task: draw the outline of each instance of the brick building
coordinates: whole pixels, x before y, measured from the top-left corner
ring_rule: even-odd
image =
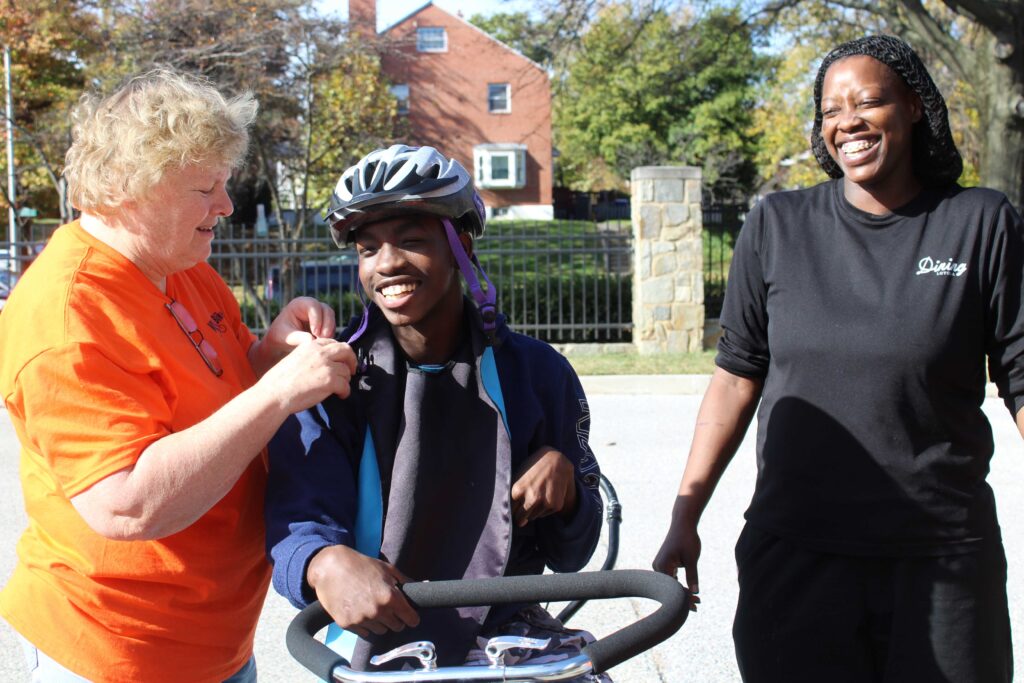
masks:
[[[462,162],[472,173],[492,216],[550,219],[553,215],[552,187],[551,95],[548,75],[541,66],[462,19],[428,2],[379,34],[376,33],[376,0],[349,0],[349,19],[354,30],[376,37],[384,46],[382,66],[400,103],[400,111],[408,117],[411,131],[410,144],[435,146]]]

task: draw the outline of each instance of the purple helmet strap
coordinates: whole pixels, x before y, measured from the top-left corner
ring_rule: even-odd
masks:
[[[452,223],[448,218],[442,218],[448,242],[462,274],[467,283],[480,312],[485,332],[490,340],[496,327],[496,289],[480,265],[475,253],[471,260],[459,239]],[[476,274],[478,270],[487,285],[486,292],[482,290],[480,281]]]
[[[347,341],[351,345],[364,333],[368,325],[368,315],[369,313],[368,304],[361,286],[357,290],[359,298],[363,304],[363,308],[361,320],[359,326]]]

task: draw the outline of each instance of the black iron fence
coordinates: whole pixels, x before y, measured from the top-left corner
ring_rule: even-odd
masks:
[[[497,287],[499,306],[517,330],[552,343],[583,342],[628,342],[632,340],[632,232],[628,217],[599,222],[566,220],[526,222],[517,221],[491,222],[477,246],[477,253],[483,267]]]
[[[584,342],[630,342],[632,323],[632,234],[628,220],[597,222],[586,221],[492,221],[476,246],[477,258],[497,289],[498,306],[516,330],[553,343]],[[361,312],[357,261],[354,251],[338,249],[326,235],[295,240],[253,236],[248,226],[229,225],[215,241],[211,262],[237,296],[247,325],[262,332],[284,302],[297,295],[312,295],[333,305],[341,322]]]
[[[0,242],[0,309],[17,281],[19,274],[25,270],[42,250],[46,243],[45,240],[19,241],[13,250],[10,242]]]
[[[704,297],[706,319],[714,319],[720,316],[728,274],[736,238],[742,226],[746,211],[745,205],[708,205],[703,207]]]
[[[633,238],[627,212],[618,205],[601,216],[618,216],[605,220],[491,221],[476,247],[479,260],[497,288],[499,307],[515,329],[552,343],[628,342],[632,340],[632,266]],[[260,236],[249,225],[227,224],[220,228],[210,261],[234,292],[248,326],[263,333],[284,302],[298,295],[311,295],[332,304],[342,324],[361,311],[355,253],[337,248],[320,225],[311,236],[290,241],[275,234]],[[745,207],[714,205],[703,209],[705,312],[707,319],[719,317],[734,244],[745,214]],[[14,281],[7,257],[10,245],[0,242],[0,303]],[[19,243],[18,260],[23,271],[45,245],[44,239]]]
[[[489,222],[486,233],[475,245],[480,262],[497,289],[499,307],[516,330],[553,343],[586,342],[630,342],[632,327],[632,234],[628,218],[601,221],[575,220],[538,221],[498,220]],[[355,252],[337,248],[320,226],[313,236],[296,239],[282,239],[278,234],[256,235],[251,225],[227,224],[218,229],[210,261],[237,297],[246,324],[261,334],[286,301],[297,295],[310,295],[330,303],[335,309],[342,324],[361,311]],[[13,280],[5,257],[10,245],[0,244],[0,301]],[[45,241],[19,243],[20,270],[27,268]]]

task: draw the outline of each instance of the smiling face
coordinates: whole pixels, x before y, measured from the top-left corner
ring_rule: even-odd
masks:
[[[829,153],[843,171],[845,195],[855,206],[874,213],[885,213],[904,204],[915,196],[921,187],[912,171],[912,128],[922,117],[921,101],[890,68],[872,57],[858,55],[842,59],[829,66],[823,81],[821,104],[822,120],[821,135]]]
[[[403,215],[364,225],[355,232],[354,240],[359,260],[359,274],[362,287],[372,301],[382,310],[406,353],[417,362],[441,362],[448,358],[432,358],[440,353],[443,357],[457,338],[461,328],[462,292],[457,269],[443,226],[437,218],[419,215]],[[431,346],[437,353],[426,353]]]
[[[128,234],[129,250],[128,256],[151,279],[159,284],[169,275],[189,268],[209,258],[215,225],[220,217],[230,215],[234,209],[226,190],[226,183],[230,175],[230,167],[222,165],[190,165],[185,167],[166,171],[159,183],[141,199],[126,203],[119,208],[119,222]]]

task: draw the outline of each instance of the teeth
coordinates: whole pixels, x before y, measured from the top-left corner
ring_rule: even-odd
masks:
[[[872,147],[876,144],[876,141],[860,140],[844,143],[841,148],[844,154],[851,155],[868,149]]]
[[[416,286],[415,284],[401,284],[397,285],[393,285],[387,286],[381,289],[382,295],[386,297],[396,297],[415,290]]]

